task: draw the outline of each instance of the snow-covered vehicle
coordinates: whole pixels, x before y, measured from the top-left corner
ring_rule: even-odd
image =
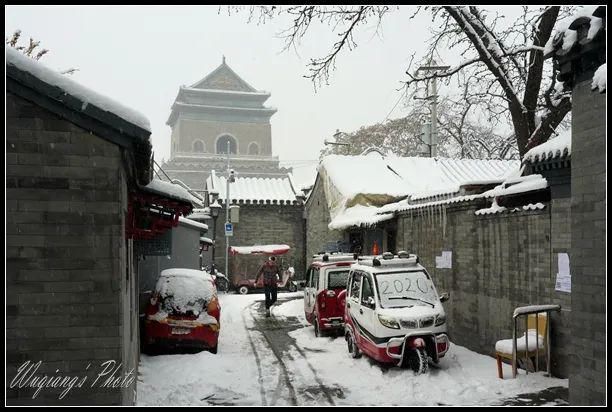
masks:
[[[145,328],[145,344],[148,349],[165,346],[205,349],[217,354],[220,321],[220,307],[213,277],[207,272],[198,270],[177,268],[162,270],[154,292],[146,309]]]
[[[442,302],[448,299],[448,293],[439,296],[431,278],[423,266],[419,264],[418,257],[404,252],[399,252],[397,256],[387,252],[381,256],[361,258],[351,268],[346,296],[345,311],[345,336],[349,353],[354,357],[359,357],[362,352],[380,362],[394,364],[412,369],[416,373],[425,373],[428,369],[428,359],[436,363],[448,352],[450,343],[447,333],[446,317]]]
[[[304,310],[306,319],[314,326],[314,332],[317,337],[328,331],[343,331],[344,322],[343,318],[344,310],[344,302],[339,298],[340,293],[346,289],[350,267],[356,260],[356,256],[352,254],[336,253],[324,253],[315,256],[313,261],[309,267],[306,276],[306,282],[304,286]]]
[[[295,271],[291,266],[286,269],[282,269],[292,260],[286,256],[290,249],[289,245],[257,245],[253,246],[231,246],[229,252],[231,258],[230,263],[231,283],[234,290],[241,294],[247,294],[252,291],[264,289],[263,278],[262,275],[256,283],[257,274],[267,256],[277,256],[277,262],[281,271],[281,275],[277,281],[277,285],[280,290],[286,290],[292,292],[297,291],[298,285],[294,279]]]

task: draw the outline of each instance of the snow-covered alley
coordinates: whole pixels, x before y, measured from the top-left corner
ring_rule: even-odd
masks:
[[[568,380],[545,377],[543,372],[526,375],[520,373],[517,379],[497,379],[495,360],[491,357],[481,355],[453,344],[446,357],[426,374],[416,376],[409,370],[384,367],[366,357],[354,359],[348,356],[344,339],[332,337],[315,338],[312,327],[304,319],[302,292],[280,294],[278,304],[272,309],[272,318],[264,318],[262,294],[241,295],[225,294],[220,295],[222,310],[218,355],[207,352],[151,356],[142,355],[138,388],[138,404],[143,405],[503,405],[523,404],[552,405],[567,404],[559,395],[567,390]],[[504,376],[511,377],[510,365],[504,365]]]

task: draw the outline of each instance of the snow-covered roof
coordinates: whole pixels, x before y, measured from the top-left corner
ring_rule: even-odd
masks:
[[[290,173],[284,177],[278,178],[244,177],[236,176],[234,182],[230,184],[230,198],[232,202],[241,203],[280,204],[297,204],[296,192],[291,180]],[[206,183],[209,190],[213,188],[219,192],[219,201],[224,202],[226,195],[226,176],[220,176],[213,170]]]
[[[386,214],[377,214],[380,208],[375,206],[369,206],[355,205],[355,206],[348,208],[342,213],[333,218],[329,224],[328,227],[333,230],[340,230],[355,226],[370,226],[380,222],[388,220],[394,217],[392,213]]]
[[[278,255],[287,253],[290,249],[290,246],[283,244],[278,245],[274,244],[269,245],[265,245],[243,246],[230,246],[230,254],[235,255],[237,254],[242,255],[261,254],[265,254]]]
[[[567,129],[554,138],[550,139],[546,142],[530,149],[523,157],[523,162],[536,163],[556,159],[562,159],[571,156],[571,142],[572,144],[571,136],[572,134],[571,129]]]
[[[184,202],[193,204],[195,198],[185,189],[179,185],[168,182],[163,181],[159,179],[153,179],[150,183],[143,188],[143,190],[160,195]]]
[[[520,161],[459,159],[384,156],[375,151],[359,156],[349,156],[331,155],[324,158],[319,167],[319,175],[322,180],[331,217],[330,229],[342,229],[350,226],[369,225],[389,219],[393,215],[381,216],[381,214],[409,208],[408,200],[401,200],[409,196],[422,199],[436,195],[457,193],[463,184],[499,183],[516,172],[520,166]]]
[[[213,245],[214,243],[211,238],[205,237],[200,237],[200,242],[210,245]]]
[[[602,33],[605,37],[605,28],[604,24],[605,12],[605,6],[587,6],[581,8],[572,16],[558,21],[549,40],[545,46],[544,53],[545,57],[555,54],[559,56],[565,55],[593,40]]]
[[[208,225],[201,223],[191,219],[180,216],[179,219],[179,223],[181,223],[187,226],[198,229],[202,231],[207,231],[208,229]]]
[[[111,113],[128,122],[146,131],[151,131],[149,120],[142,114],[112,99],[98,93],[86,87],[71,79],[70,77],[48,67],[42,63],[26,56],[11,47],[5,47],[6,66],[13,66],[22,71],[30,74],[48,85],[56,87],[60,89],[67,95],[69,95],[83,102],[82,109],[83,111],[90,105]]]

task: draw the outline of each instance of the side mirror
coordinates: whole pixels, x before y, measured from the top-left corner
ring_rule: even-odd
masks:
[[[365,303],[369,308],[374,309],[375,307],[375,302],[374,298],[370,296],[371,297],[368,297]]]
[[[449,292],[445,292],[441,294],[439,298],[441,302],[443,302],[447,301],[450,297],[450,293]]]

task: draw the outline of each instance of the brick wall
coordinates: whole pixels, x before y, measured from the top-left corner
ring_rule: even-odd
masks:
[[[25,361],[43,361],[38,374],[89,377],[87,382],[93,382],[93,374],[100,372],[100,363],[108,360],[123,361],[122,348],[132,348],[134,343],[126,333],[124,318],[131,304],[126,277],[128,254],[124,246],[123,212],[125,208],[125,185],[120,148],[10,93],[6,97],[7,110],[6,143],[7,232],[6,285],[6,375],[8,404],[112,404],[131,403],[136,383],[126,390],[84,386],[74,389],[62,400],[58,400],[58,390],[45,389],[33,400],[34,390],[29,388],[8,388],[19,367]],[[137,359],[126,360],[124,367],[134,366]]]
[[[306,258],[308,264],[311,260],[312,255],[324,249],[327,242],[334,242],[338,240],[344,240],[344,232],[336,230],[331,230],[327,227],[331,220],[327,202],[325,198],[322,182],[318,178],[305,208],[305,215],[307,223],[306,244]]]
[[[303,206],[299,205],[246,205],[240,204],[239,222],[234,224],[233,236],[229,240],[231,246],[247,246],[269,244],[288,244],[291,248],[288,257],[296,272],[295,276],[299,279],[303,277],[305,268],[304,257],[304,237]],[[216,223],[216,237],[217,241],[215,255],[216,266],[221,272],[225,272],[225,237],[224,233],[225,209],[223,209]],[[212,221],[209,232],[212,237]]]
[[[445,207],[426,208],[405,212],[398,217],[398,249],[404,249],[419,255],[423,264],[431,275],[439,292],[451,292],[450,300],[444,303],[451,340],[455,343],[480,353],[493,355],[496,340],[512,338],[512,314],[515,307],[538,304],[561,304],[563,311],[552,315],[552,373],[563,378],[568,374],[569,337],[568,324],[570,309],[570,294],[554,290],[557,270],[557,253],[564,252],[570,249],[569,229],[569,199],[559,199],[550,203],[541,211],[518,212],[481,216],[477,216],[473,213],[480,208],[488,206],[482,201]],[[452,269],[435,269],[435,256],[440,256],[442,251],[452,251]],[[492,360],[491,369],[495,367]]]
[[[606,249],[606,95],[590,91],[591,77],[577,84],[572,92],[572,205],[572,253],[570,260],[572,279],[572,309],[571,324],[573,337],[572,344],[572,371],[569,384],[570,404],[575,405],[605,405],[606,395]]]

